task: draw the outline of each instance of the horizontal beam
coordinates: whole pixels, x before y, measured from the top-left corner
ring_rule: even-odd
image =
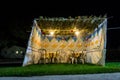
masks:
[[[120,27],[117,27],[113,28],[107,28],[107,30],[119,29],[120,29]]]

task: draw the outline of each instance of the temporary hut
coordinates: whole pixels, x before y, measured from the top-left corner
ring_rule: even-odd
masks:
[[[100,17],[102,16],[78,16],[74,18],[70,17],[67,18],[63,17],[50,17],[48,18],[40,16],[40,18],[34,19],[33,24],[33,25],[29,40],[28,41],[28,46],[26,50],[26,53],[24,58],[23,65],[24,66],[32,64],[38,64],[57,63],[73,63],[71,64],[78,63],[76,64],[83,63],[81,64],[87,63],[96,64],[104,66],[105,64],[106,46],[106,38],[107,20],[106,16]]]

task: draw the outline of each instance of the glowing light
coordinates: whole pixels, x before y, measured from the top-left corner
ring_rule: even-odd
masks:
[[[50,31],[50,35],[53,36],[54,35],[54,31]]]
[[[16,55],[17,54],[20,52],[16,51]]]
[[[78,36],[80,32],[79,31],[75,31],[75,35]]]

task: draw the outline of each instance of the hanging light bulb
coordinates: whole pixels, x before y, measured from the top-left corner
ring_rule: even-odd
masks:
[[[54,31],[50,31],[50,36],[53,36],[54,35]]]
[[[55,32],[50,32],[50,35],[53,35],[54,33]]]
[[[78,36],[80,32],[79,31],[75,31],[75,35]]]

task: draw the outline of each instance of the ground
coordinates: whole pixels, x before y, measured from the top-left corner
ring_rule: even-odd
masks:
[[[0,80],[120,80],[120,75],[119,77],[120,73],[103,73],[101,74],[93,74],[79,75],[60,75],[46,76],[39,76],[25,77],[0,77]]]

